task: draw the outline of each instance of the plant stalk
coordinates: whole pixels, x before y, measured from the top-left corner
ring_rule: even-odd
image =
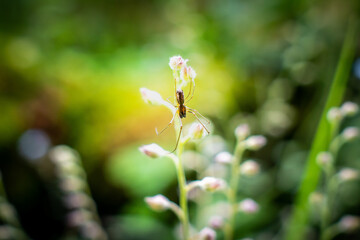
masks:
[[[228,192],[228,196],[229,202],[231,206],[230,211],[229,221],[225,229],[225,239],[228,240],[232,240],[234,237],[234,230],[236,213],[238,212],[237,193],[240,174],[239,176],[239,166],[242,160],[242,157],[245,150],[245,146],[244,146],[243,142],[241,142],[237,144],[237,145],[231,167],[231,172],[230,187]]]

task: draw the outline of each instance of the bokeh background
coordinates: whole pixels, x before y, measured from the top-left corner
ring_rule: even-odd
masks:
[[[157,137],[153,129],[165,127],[172,115],[166,108],[146,105],[141,99],[139,88],[144,87],[157,91],[165,98],[173,96],[172,72],[168,65],[169,57],[179,54],[188,60],[197,73],[195,96],[189,105],[198,110],[212,121],[212,135],[198,146],[191,145],[211,162],[216,151],[225,150],[232,151],[235,141],[233,132],[238,123],[249,122],[254,133],[267,135],[269,144],[260,152],[248,156],[259,160],[262,166],[262,173],[252,181],[244,182],[242,193],[260,201],[264,207],[261,215],[249,221],[243,220],[237,237],[251,236],[257,239],[281,239],[300,182],[307,156],[336,67],[349,20],[359,18],[360,1],[323,0],[315,1],[260,0],[226,1],[203,0],[169,1],[160,0],[124,1],[96,1],[70,0],[38,1],[15,0],[0,2],[0,165],[3,187],[2,195],[16,210],[22,228],[31,239],[81,239],[81,234],[67,225],[69,210],[64,202],[64,194],[59,185],[58,174],[49,153],[57,145],[67,145],[73,149],[63,148],[79,161],[80,171],[87,178],[86,192],[97,206],[98,222],[111,239],[173,239],[177,219],[169,212],[157,214],[148,209],[143,200],[145,196],[161,193],[177,202],[177,185],[175,171],[171,163],[165,159],[149,159],[137,150],[140,145],[155,142],[167,149],[174,148],[175,135],[172,129]],[[356,181],[344,187],[341,197],[339,215],[346,213],[360,214],[360,184]],[[341,150],[338,165],[360,169],[360,142],[356,141]],[[345,99],[359,103],[360,59],[354,59]],[[360,125],[358,116],[346,121],[344,125]],[[196,204],[191,204],[192,214],[196,215]],[[193,171],[189,171],[189,180],[196,177]],[[206,147],[206,141],[212,144],[215,148]],[[189,117],[185,123],[195,120]]]

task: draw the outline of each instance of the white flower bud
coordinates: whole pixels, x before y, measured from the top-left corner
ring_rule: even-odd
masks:
[[[180,74],[180,78],[184,81],[186,81],[190,79],[195,79],[196,75],[196,73],[194,69],[190,66],[183,66],[185,67],[181,68]]]
[[[314,192],[310,194],[309,198],[309,202],[314,205],[319,205],[323,204],[324,197],[322,193],[318,192]]]
[[[349,181],[357,179],[359,176],[359,172],[357,170],[349,168],[343,168],[338,174],[338,175],[340,179],[340,180],[345,181]]]
[[[332,123],[337,122],[339,122],[343,117],[342,111],[338,108],[337,107],[333,107],[330,109],[329,110],[327,114],[327,117],[328,121]]]
[[[233,156],[228,152],[222,152],[218,153],[215,157],[215,162],[223,164],[230,164],[232,162]]]
[[[248,137],[250,134],[250,126],[249,128],[248,124],[242,124],[238,126],[235,130],[235,136],[237,137],[238,141],[241,141]]]
[[[187,64],[185,63],[189,60],[185,60],[180,56],[174,56],[170,58],[169,65],[172,70],[180,70],[180,69]]]
[[[194,123],[190,126],[188,134],[190,138],[196,140],[201,139],[207,135],[207,133],[204,127],[199,123]]]
[[[171,206],[171,202],[164,196],[160,194],[159,194],[152,197],[147,197],[145,198],[145,202],[148,204],[150,208],[156,211],[163,211],[169,209]]]
[[[259,208],[258,204],[253,200],[248,198],[243,200],[239,203],[239,210],[247,214],[250,214],[258,212]]]
[[[331,153],[329,152],[320,152],[317,156],[316,160],[319,166],[324,167],[324,166],[328,166],[333,161],[333,157]]]
[[[341,111],[344,116],[354,116],[358,111],[358,105],[356,103],[350,102],[347,102],[343,103],[343,104],[340,109]]]
[[[220,229],[224,227],[225,221],[224,223],[224,218],[221,216],[215,215],[217,216],[212,216],[209,221],[209,223],[208,223],[211,228],[216,229]]]
[[[259,171],[260,168],[258,163],[252,160],[248,160],[244,162],[240,165],[240,171],[243,175],[247,176],[251,176],[256,175]]]
[[[347,232],[351,232],[359,228],[360,226],[360,218],[357,216],[347,215],[343,217],[342,217],[339,222],[338,224],[341,230]]]
[[[154,143],[153,144],[145,145],[141,146],[139,149],[141,152],[150,157],[155,158],[162,157],[168,154],[169,153],[158,145]]]
[[[348,127],[344,129],[342,133],[342,137],[347,141],[351,141],[355,139],[359,136],[359,128],[355,127]]]
[[[202,229],[199,234],[199,238],[197,239],[202,240],[215,240],[216,238],[216,232],[212,229],[208,227],[206,227]]]
[[[248,150],[252,150],[254,151],[258,150],[264,146],[265,144],[266,146],[267,141],[265,137],[261,135],[257,135],[253,136],[250,136],[245,142],[246,147]]]
[[[146,88],[140,88],[140,92],[145,103],[155,105],[161,105],[165,102],[164,101],[159,93],[156,92],[148,89]]]
[[[225,189],[227,185],[226,183],[223,179],[211,177],[206,177],[199,181],[198,181],[197,185],[204,190],[207,191],[211,192],[223,190]]]

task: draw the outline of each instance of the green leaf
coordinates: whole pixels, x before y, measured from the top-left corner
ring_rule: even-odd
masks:
[[[330,126],[326,117],[328,110],[332,107],[339,106],[342,101],[345,91],[348,77],[350,73],[355,52],[355,48],[356,44],[355,40],[357,35],[356,30],[357,25],[353,21],[349,25],[346,37],[344,41],[340,58],[328,97],[324,108],[322,114],[315,137],[313,141],[310,153],[307,160],[307,165],[304,173],[302,182],[297,196],[294,210],[290,220],[289,226],[287,230],[286,239],[291,240],[298,240],[305,239],[304,236],[308,219],[309,212],[308,199],[310,194],[316,189],[320,175],[320,169],[316,162],[316,157],[318,153],[327,149],[330,141]]]

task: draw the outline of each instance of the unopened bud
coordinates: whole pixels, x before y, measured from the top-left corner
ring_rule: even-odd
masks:
[[[261,148],[266,145],[267,141],[265,137],[261,135],[250,136],[245,142],[246,146],[247,149],[255,151],[260,149]]]
[[[197,239],[202,240],[215,240],[216,238],[216,232],[212,229],[208,227],[206,227],[202,229],[199,234],[199,238]]]
[[[342,133],[342,137],[347,141],[351,141],[355,139],[359,136],[359,128],[355,127],[348,127],[344,129]]]
[[[243,200],[239,203],[239,210],[245,213],[250,214],[255,213],[259,210],[259,206],[258,205],[254,200],[248,198]]]
[[[207,135],[207,133],[205,129],[201,124],[197,123],[193,123],[190,127],[189,130],[189,134],[190,138],[195,140],[200,139]]]
[[[214,229],[220,229],[224,227],[224,218],[220,216],[212,216],[209,221],[209,226]]]
[[[328,121],[332,123],[339,122],[343,117],[342,111],[338,108],[337,107],[333,107],[330,109],[329,110],[327,114],[327,117]]]
[[[340,109],[344,116],[354,116],[358,111],[358,105],[356,103],[350,102],[345,102],[341,107]]]
[[[145,145],[141,146],[139,149],[141,152],[148,156],[152,158],[157,158],[162,157],[168,154],[169,153],[158,145],[154,143],[153,144]]]
[[[184,81],[186,81],[190,79],[194,79],[196,77],[196,73],[194,69],[192,67],[188,66],[189,67],[185,66],[182,68],[181,69],[180,74],[180,78]]]
[[[172,70],[179,70],[184,66],[186,65],[187,60],[185,60],[180,56],[174,56],[170,58],[169,65]]]
[[[359,228],[360,226],[360,218],[357,216],[347,215],[343,217],[342,217],[339,222],[338,224],[341,230],[345,232],[351,232]]]
[[[159,93],[156,92],[148,89],[146,88],[140,88],[140,92],[142,97],[145,102],[145,103],[155,105],[159,105],[163,104],[164,101]]]
[[[359,176],[359,172],[357,170],[349,168],[344,168],[338,173],[340,180],[345,181],[349,181],[357,179]]]
[[[319,166],[323,166],[321,167],[328,166],[333,161],[333,157],[331,153],[329,152],[320,152],[317,156],[316,160]]]
[[[169,209],[171,206],[171,204],[169,200],[164,196],[160,194],[159,194],[152,197],[147,197],[146,196],[145,201],[149,206],[150,208],[156,211],[163,211]]]
[[[242,124],[238,126],[235,130],[235,136],[237,137],[238,141],[241,141],[248,137],[250,134],[250,126],[249,128],[248,124]]]
[[[206,177],[204,178],[198,182],[198,186],[204,190],[207,191],[211,192],[223,190],[225,189],[227,185],[225,181],[223,179],[211,177]]]
[[[247,176],[251,176],[255,175],[259,172],[259,168],[260,168],[258,163],[252,160],[248,160],[246,161],[240,165],[240,171],[243,175]]]
[[[323,202],[324,197],[322,193],[318,192],[314,192],[310,194],[309,198],[309,202],[314,205],[321,205]]]
[[[218,153],[215,157],[215,162],[223,164],[230,164],[232,161],[233,156],[228,152],[222,152]]]

